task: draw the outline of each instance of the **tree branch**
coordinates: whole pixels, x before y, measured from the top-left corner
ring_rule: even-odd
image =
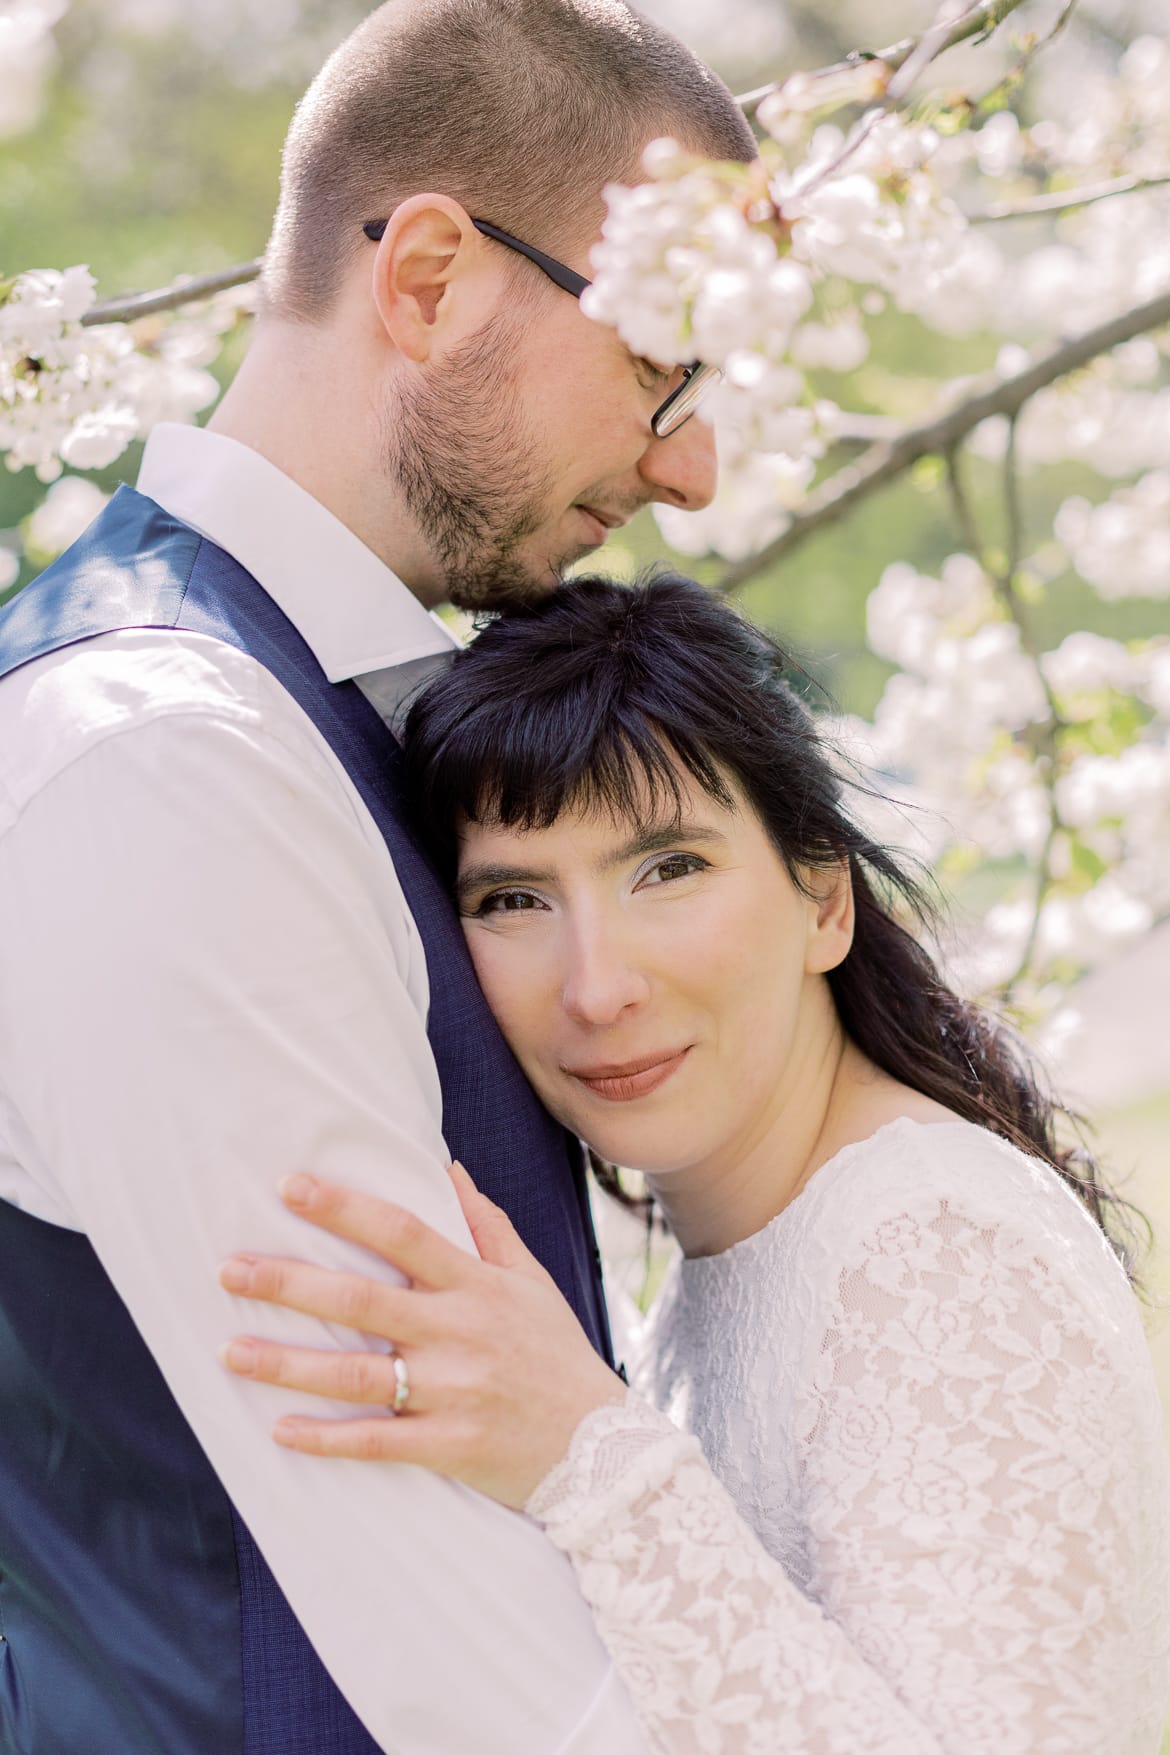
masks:
[[[1048,818],[1044,845],[1036,865],[1031,916],[1023,947],[1012,974],[998,989],[1001,999],[1011,1003],[1032,962],[1038,940],[1041,915],[1052,881],[1053,859],[1058,836],[1063,827],[1056,800],[1059,734],[1064,727],[1055,697],[1040,665],[1040,650],[1034,640],[1023,611],[1016,585],[1023,547],[1023,530],[1016,457],[1016,421],[1013,417],[1004,463],[1006,548],[1001,566],[994,566],[980,532],[962,473],[960,449],[957,445],[946,453],[947,480],[959,539],[965,551],[976,560],[996,592],[1006,613],[1019,629],[1021,648],[1033,662],[1048,708],[1047,720],[1038,727],[1031,725],[1014,740],[1030,746],[1036,775],[1045,789]]]
[[[977,0],[976,4],[966,7],[945,32],[938,32],[932,45],[931,60],[967,39],[991,34],[1002,21],[1022,4],[1024,0]],[[893,73],[898,71],[918,53],[932,32],[928,31],[902,40],[878,51],[853,51],[841,62],[805,76],[809,80],[837,74],[866,62],[880,62]],[[752,116],[764,98],[781,89],[785,81],[780,80],[740,95],[736,100],[748,115]]]
[[[260,258],[222,270],[197,277],[181,277],[166,288],[140,294],[130,295],[95,305],[79,320],[84,328],[108,323],[133,321],[138,318],[180,308],[226,290],[246,284],[258,278],[261,266]]]
[[[1047,719],[1029,728],[1031,736],[1016,741],[1032,741],[1034,771],[1044,789],[1049,814],[1045,840],[1034,874],[1029,930],[1016,967],[1002,988],[1002,997],[1011,1004],[1023,979],[1030,973],[1038,942],[1044,906],[1053,885],[1053,862],[1059,834],[1066,828],[1060,812],[1057,791],[1060,768],[1060,736],[1066,724],[1042,664],[1042,650],[1025,615],[1018,588],[1018,577],[1023,557],[1024,533],[1017,451],[1019,409],[1011,416],[1003,469],[1006,550],[1002,569],[993,580],[1005,609],[1019,631],[1021,650],[1031,659],[1047,705]]]
[[[834,523],[865,498],[906,471],[924,455],[947,455],[981,422],[995,415],[1013,416],[1037,392],[1126,341],[1170,323],[1170,295],[1170,290],[1042,354],[1012,378],[996,378],[955,406],[931,420],[869,447],[856,462],[834,473],[807,496],[803,510],[796,514],[782,533],[756,555],[730,567],[716,584],[723,593],[735,590],[782,557],[787,556],[816,531]]]
[[[976,225],[1023,217],[1040,216],[1068,211],[1114,197],[1170,184],[1170,171],[1150,175],[1119,177],[1078,189],[1060,190],[1014,203],[1009,202],[999,203],[967,216],[969,224]]]
[[[984,545],[977,526],[972,505],[963,476],[960,458],[962,448],[957,444],[946,451],[945,460],[948,489],[952,511],[961,545],[986,571],[984,556]]]
[[[1018,459],[1018,436],[1019,406],[1010,416],[1004,459],[1003,482],[1005,517],[1006,555],[1003,572],[1003,586],[1005,594],[1015,602],[1017,577],[1023,557],[1024,537],[1023,512],[1020,491]]]

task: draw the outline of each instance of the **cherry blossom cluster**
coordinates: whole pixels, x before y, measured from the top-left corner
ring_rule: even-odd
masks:
[[[165,324],[153,319],[83,327],[81,320],[94,303],[94,281],[87,268],[79,266],[64,270],[32,270],[0,284],[0,446],[10,470],[32,467],[41,481],[52,482],[64,468],[101,470],[117,460],[129,444],[162,420],[189,420],[217,397],[219,386],[207,368],[218,354],[223,332],[235,322],[241,294],[223,294],[198,314],[188,313]]]
[[[870,347],[862,315],[883,310],[887,295],[900,310],[951,319],[951,283],[963,281],[963,215],[930,170],[939,137],[898,115],[873,113],[856,145],[830,123],[815,128],[798,163],[791,164],[776,141],[755,166],[704,165],[669,140],[656,142],[646,154],[647,183],[610,189],[602,239],[593,252],[594,283],[582,302],[587,313],[614,326],[634,352],[666,364],[701,359],[724,371],[714,417],[745,457],[762,452],[816,460],[833,431],[836,405],[810,388],[811,372],[849,373],[865,361]],[[782,140],[789,138],[786,86],[761,109]],[[742,502],[742,483],[730,490]],[[801,127],[803,110],[791,112]]]
[[[1058,540],[1063,543],[1078,573],[1106,599],[1140,596],[1170,598],[1170,468],[1148,472],[1132,486],[1119,489],[1105,501],[1095,505],[1079,495],[1064,501],[1053,526]]]
[[[990,910],[960,960],[963,980],[981,990],[1003,987],[1028,958],[1033,981],[1062,980],[1145,932],[1170,906],[1170,871],[1164,854],[1170,832],[1170,639],[1156,638],[1127,643],[1087,632],[1074,632],[1052,651],[1033,651],[998,582],[971,556],[952,556],[937,579],[920,575],[904,562],[888,566],[868,603],[868,629],[871,648],[897,665],[869,726],[853,725],[850,739],[876,768],[899,778],[896,796],[913,804],[900,824],[902,842],[958,877],[974,858],[1023,871],[1025,879]],[[1037,910],[1034,886],[1038,869],[1046,877]]]
[[[822,119],[825,109],[880,100],[888,83],[879,65],[867,61],[822,75],[795,75],[763,102],[758,117],[769,133],[758,167],[706,166],[670,142],[658,142],[647,156],[648,183],[613,190],[586,309],[617,328],[633,349],[665,363],[701,358],[723,367],[725,381],[714,413],[729,463],[722,497],[690,538],[667,513],[663,532],[688,553],[706,549],[732,560],[746,552],[745,528],[772,532],[783,520],[771,484],[791,476],[759,465],[761,452],[817,464],[840,425],[829,387],[866,361],[870,323],[891,304],[945,335],[1002,333],[1014,339],[1003,351],[1002,366],[1039,341],[1078,332],[1170,285],[1170,39],[1148,34],[1131,45],[1116,66],[1084,67],[1045,81],[1045,119],[1025,128],[1011,109],[970,117],[953,97],[919,113],[873,107],[848,129]],[[1027,464],[1074,456],[1114,476],[1162,464],[1170,430],[1158,345],[1145,338],[1034,399],[1020,424],[1020,457]],[[1016,203],[1074,186],[1097,190],[1110,178],[1156,183],[1055,217],[1040,234],[982,222]],[[990,430],[978,442],[987,450],[996,443]]]

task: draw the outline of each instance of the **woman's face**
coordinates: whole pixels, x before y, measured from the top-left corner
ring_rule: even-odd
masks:
[[[549,1109],[609,1160],[654,1174],[723,1162],[760,1144],[799,1082],[802,1048],[817,1032],[803,1027],[827,1011],[822,973],[842,959],[849,944],[848,894],[841,878],[826,880],[822,899],[809,898],[796,888],[756,814],[739,793],[732,811],[683,782],[681,821],[672,810],[642,826],[596,813],[566,812],[548,829],[525,831],[467,823],[461,837],[458,889],[464,928],[480,984],[525,1073]]]

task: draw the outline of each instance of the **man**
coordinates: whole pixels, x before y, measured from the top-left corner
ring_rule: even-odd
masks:
[[[604,183],[636,177],[642,148],[666,132],[715,157],[751,157],[752,138],[726,90],[674,40],[612,0],[391,0],[340,47],[308,91],[290,131],[254,346],[207,432],[163,427],[150,440],[140,480],[0,620],[0,1747],[9,1755],[367,1755],[377,1749],[456,1755],[636,1749],[639,1736],[567,1570],[533,1526],[450,1483],[412,1471],[322,1467],[270,1443],[280,1392],[244,1390],[217,1366],[214,1349],[240,1325],[214,1268],[243,1239],[270,1251],[311,1247],[273,1196],[280,1175],[303,1167],[390,1195],[469,1246],[445,1166],[459,1155],[548,1264],[601,1349],[608,1345],[577,1149],[535,1103],[474,987],[455,916],[408,835],[389,728],[409,691],[451,646],[427,609],[443,599],[486,608],[538,591],[647,501],[702,507],[715,486],[710,429],[685,415],[690,391],[583,316],[575,299],[600,224]],[[358,1264],[358,1251],[313,1245],[327,1265]],[[329,1341],[305,1318],[301,1338]]]

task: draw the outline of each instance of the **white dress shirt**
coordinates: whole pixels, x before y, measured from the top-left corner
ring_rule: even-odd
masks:
[[[269,1436],[273,1420],[306,1400],[234,1379],[217,1364],[216,1346],[237,1331],[278,1334],[313,1346],[353,1339],[302,1317],[232,1300],[217,1285],[216,1264],[236,1248],[289,1253],[334,1266],[373,1266],[366,1253],[307,1227],[283,1208],[274,1186],[289,1171],[308,1168],[404,1202],[448,1236],[472,1247],[447,1175],[438,1080],[425,1032],[428,991],[423,948],[380,833],[340,763],[306,714],[259,663],[224,643],[185,631],[113,632],[32,662],[0,682],[0,1195],[45,1220],[85,1232],[163,1371],[177,1401],[334,1679],[383,1749],[414,1755],[619,1755],[645,1746],[567,1564],[531,1522],[454,1483],[410,1467],[310,1459],[280,1449]],[[162,425],[148,441],[140,489],[224,548],[258,579],[310,645],[331,680],[360,677],[385,711],[398,699],[393,670],[411,678],[452,648],[452,637],[348,529],[260,455],[219,434]]]

